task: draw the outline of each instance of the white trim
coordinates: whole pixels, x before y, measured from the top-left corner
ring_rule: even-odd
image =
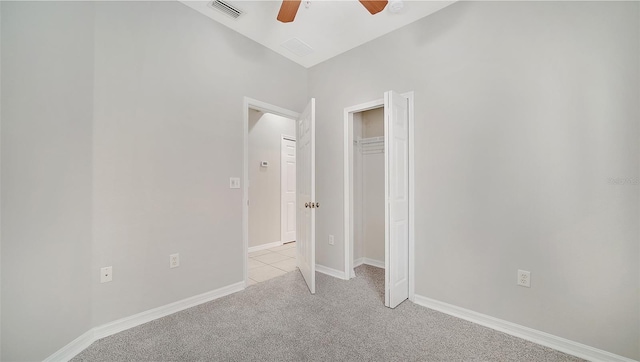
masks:
[[[259,251],[276,247],[283,245],[282,241],[275,241],[277,242],[268,243],[260,245],[254,246],[248,248],[248,252],[251,253],[257,251]]]
[[[344,181],[343,187],[344,203],[344,250],[344,275],[356,276],[352,269],[356,267],[352,261],[353,249],[353,227],[352,223],[353,215],[353,211],[351,207],[352,200],[353,178],[350,165],[353,158],[352,134],[353,124],[353,114],[356,113],[374,109],[384,107],[384,98],[345,108],[344,111],[344,140],[343,161],[344,169],[343,173]]]
[[[390,205],[391,201],[390,197],[390,183],[389,176],[391,171],[389,165],[390,134],[389,131],[390,125],[389,119],[393,116],[390,111],[388,114],[386,110],[391,108],[390,93],[392,92],[385,92],[384,97],[385,97],[383,114],[384,134],[385,145],[384,150],[384,183],[385,187],[384,194],[385,199],[384,206],[385,216],[384,220],[385,228],[384,240],[385,250],[385,266],[384,301],[385,307],[391,307],[391,299],[390,292],[391,286],[390,273],[392,269],[390,263],[391,256],[390,253]]]
[[[353,118],[353,113],[345,109],[344,112],[344,127],[343,132],[344,136],[343,153],[343,214],[344,218],[343,227],[343,238],[345,251],[344,254],[344,270],[345,275],[353,276],[353,268],[356,266],[351,266],[349,262],[349,256],[353,253],[352,246],[353,233],[351,220],[352,220],[351,210],[350,206],[352,202],[351,183],[352,178],[350,174],[350,160],[352,157],[352,143],[350,143]]]
[[[315,267],[316,271],[325,274],[339,279],[348,280],[348,278],[345,278],[345,273],[342,271],[331,268],[318,264],[316,264]]]
[[[414,92],[412,91],[402,95],[408,98],[409,122],[409,178],[408,182],[409,190],[409,256],[408,264],[409,272],[409,300],[413,302],[415,298],[415,225],[415,211],[414,207],[415,195],[415,165],[414,161],[415,157],[414,140]]]
[[[375,100],[356,105],[355,106],[347,107],[344,109],[345,114],[350,113],[355,113],[362,112],[374,109],[380,108],[384,106],[384,100],[385,99],[382,98]]]
[[[97,340],[94,334],[94,329],[91,329],[80,336],[45,359],[44,362],[64,361],[68,361],[90,346],[94,342]]]
[[[224,287],[188,298],[117,320],[94,328],[86,332],[44,360],[45,362],[62,361],[68,361],[88,347],[95,341],[157,319],[225,296],[243,290],[246,286],[245,282],[239,282]]]
[[[242,203],[242,226],[243,248],[243,269],[245,286],[249,284],[248,265],[248,257],[249,249],[248,245],[249,231],[248,203],[249,171],[248,150],[249,146],[248,137],[249,109],[254,109],[263,112],[270,113],[297,120],[299,116],[299,113],[283,108],[264,102],[250,98],[245,96],[243,100],[243,175],[242,179],[243,181],[242,190],[243,194]]]
[[[363,264],[364,264],[380,268],[384,269],[385,268],[385,264],[384,261],[381,261],[369,258],[363,258]]]
[[[364,264],[364,259],[366,258],[362,257],[361,258],[355,259],[353,265],[354,263],[353,268],[357,268],[359,266]]]
[[[244,282],[239,282],[215,290],[191,297],[172,303],[127,317],[108,323],[98,327],[94,328],[94,336],[96,340],[115,334],[128,329],[168,315],[208,302],[242,290],[246,287]]]
[[[353,269],[357,265],[352,261],[353,251],[353,224],[352,226],[353,214],[351,209],[352,199],[352,191],[353,187],[350,163],[353,158],[352,149],[352,132],[353,114],[377,108],[384,107],[384,98],[345,108],[343,113],[344,117],[344,136],[343,163],[344,169],[343,174],[344,180],[343,187],[344,203],[343,207],[344,220],[343,224],[344,232],[344,275],[355,276]],[[408,99],[409,107],[409,221],[409,300],[414,302],[415,290],[415,206],[414,202],[415,194],[415,168],[414,127],[415,120],[414,91],[400,94]]]
[[[465,320],[541,345],[581,358],[593,361],[626,362],[636,362],[635,360],[615,354],[573,341],[544,332],[493,317],[470,310],[415,294],[413,303]]]
[[[384,269],[385,267],[385,262],[369,258],[363,257],[354,260],[354,268],[355,268],[363,264],[368,265],[375,267]]]

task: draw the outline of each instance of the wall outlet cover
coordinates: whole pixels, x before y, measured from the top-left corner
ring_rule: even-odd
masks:
[[[333,245],[335,244],[335,240],[334,235],[329,235],[329,238],[328,239],[329,245]]]
[[[177,253],[175,254],[171,254],[170,257],[170,268],[174,268],[179,267],[180,263],[179,258],[179,254]]]
[[[232,189],[239,189],[240,187],[240,178],[238,177],[232,177],[228,180],[230,181],[230,186],[228,186]]]
[[[518,270],[517,275],[517,285],[530,288],[530,272],[528,271],[522,270]]]

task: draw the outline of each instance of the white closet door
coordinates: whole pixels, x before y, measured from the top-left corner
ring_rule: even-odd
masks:
[[[297,211],[296,220],[297,225],[296,230],[297,259],[298,267],[306,282],[311,293],[315,294],[315,206],[315,193],[315,99],[312,98],[298,120],[296,150],[297,156],[296,179],[297,183],[296,192]]]
[[[385,211],[385,306],[394,308],[407,298],[409,293],[408,275],[409,228],[409,161],[408,134],[409,126],[408,99],[393,91],[385,92],[384,102],[385,124],[385,192],[386,196]]]

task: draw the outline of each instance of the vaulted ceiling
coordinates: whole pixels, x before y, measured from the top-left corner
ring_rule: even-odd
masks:
[[[455,2],[451,1],[403,1],[401,10],[396,14],[388,10],[391,6],[372,16],[358,0],[329,1],[325,0],[303,1],[293,22],[289,23],[282,23],[276,20],[282,1],[260,1],[222,0],[242,11],[242,15],[235,19],[210,6],[213,0],[206,1],[180,1],[210,18],[238,32],[307,68],[317,64],[431,14]]]

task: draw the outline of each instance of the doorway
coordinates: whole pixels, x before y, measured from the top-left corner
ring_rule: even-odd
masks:
[[[380,107],[365,111],[353,113],[353,156],[352,160],[353,189],[353,267],[355,268],[363,264],[370,265],[379,268],[385,268],[385,194],[384,123],[384,108]]]
[[[414,300],[414,284],[413,189],[413,92],[402,94],[390,91],[383,94],[385,98],[346,108],[344,112],[344,206],[345,274],[355,278],[354,268],[362,263],[385,268],[385,305],[393,308],[406,299]],[[381,196],[381,180],[385,188]],[[384,253],[380,246],[384,243]]]
[[[243,234],[244,254],[244,277],[247,286],[273,278],[295,270],[297,266],[295,238],[296,234],[295,223],[296,190],[295,183],[296,164],[295,143],[297,113],[247,98],[245,102],[245,110],[244,138],[245,142],[244,169]]]

